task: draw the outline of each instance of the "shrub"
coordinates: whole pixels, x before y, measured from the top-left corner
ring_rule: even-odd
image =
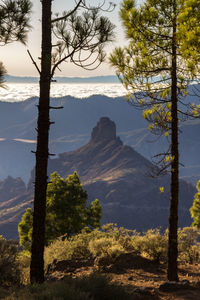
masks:
[[[1,236],[0,237],[0,285],[8,285],[15,284],[19,283],[19,271],[18,264],[16,259],[18,251],[17,249],[17,245],[13,242],[12,241],[8,241]]]
[[[144,237],[142,236],[138,233],[138,234],[132,237],[131,241],[132,247],[137,254],[141,255],[143,253]]]
[[[139,235],[140,234],[135,231],[137,230],[129,230],[122,227],[120,227],[119,230],[119,236],[118,241],[121,246],[128,252],[136,251],[136,250],[133,245],[132,240],[138,237]]]
[[[134,237],[140,235],[135,231],[137,230],[130,230],[123,227],[118,228],[117,225],[117,224],[110,223],[102,226],[102,231],[104,232],[104,236],[109,237],[111,237],[118,242],[118,244],[122,246],[124,250],[125,250],[128,252],[135,250],[133,246],[132,239]]]
[[[24,252],[19,252],[17,256],[17,260],[19,268],[20,274],[20,283],[24,285],[26,285],[30,283],[30,264],[31,256],[29,251],[22,251]]]
[[[88,248],[88,243],[89,245],[90,240],[94,239],[98,237],[102,234],[99,230],[95,229],[94,231],[86,232],[88,231],[84,230],[80,233],[72,237],[67,239],[68,238],[61,237],[56,240],[47,247],[46,246],[45,253],[45,264],[47,265],[51,263],[54,259],[61,260],[74,259],[84,257],[89,257],[91,254]]]
[[[159,264],[160,260],[166,260],[167,254],[167,246],[168,242],[167,233],[161,234],[160,229],[156,228],[158,229],[150,229],[147,231],[142,234],[144,235],[136,234],[132,238],[132,245],[136,253],[157,261]]]
[[[47,265],[51,263],[54,259],[61,260],[74,259],[84,257],[88,257],[92,255],[93,257],[100,256],[104,256],[108,255],[113,258],[117,256],[123,252],[134,250],[131,241],[131,234],[135,233],[135,231],[131,231],[123,228],[119,228],[114,224],[107,224],[102,226],[102,230],[96,229],[89,232],[85,229],[80,233],[67,239],[68,238],[61,237],[49,245],[45,250],[45,264]]]
[[[168,242],[168,238],[166,232],[164,233],[166,234],[161,234],[160,229],[156,228],[158,229],[151,229],[146,232],[143,238],[143,246],[142,251],[150,258],[158,262],[160,262],[161,259],[166,259],[167,255]]]
[[[185,262],[191,263],[199,262],[200,254],[200,244],[197,242],[200,235],[200,232],[198,228],[196,227],[186,227],[182,229],[179,229],[178,232],[178,245],[179,255],[179,259]]]
[[[85,230],[78,234],[70,238],[66,239],[62,237],[58,239],[46,248],[45,253],[45,260],[46,264],[50,264],[55,259],[60,260],[81,258],[82,257],[107,257],[115,259],[119,255],[122,253],[134,252],[139,255],[145,256],[158,262],[167,260],[168,238],[168,229],[163,234],[160,229],[150,229],[142,234],[138,233],[134,230],[128,230],[123,227],[119,228],[114,224],[107,224],[103,226],[101,230],[97,229],[89,232]],[[191,227],[179,229],[178,233],[179,245],[179,260],[182,260],[186,262],[198,262],[200,255],[200,244],[197,243],[199,233],[198,229]]]
[[[102,238],[91,240],[89,243],[88,247],[90,252],[94,257],[101,256],[108,256],[112,258],[114,258],[121,254],[121,253],[125,252],[125,249],[120,245],[118,241],[111,237],[100,237]]]

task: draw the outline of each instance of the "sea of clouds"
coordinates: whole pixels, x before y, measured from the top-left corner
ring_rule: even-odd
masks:
[[[92,95],[103,95],[114,98],[126,95],[127,92],[123,86],[119,83],[78,83],[80,84],[74,83],[52,83],[51,88],[51,97],[55,98],[60,97],[64,97],[69,95],[78,98],[86,98]],[[13,102],[18,102],[26,100],[26,99],[39,96],[39,83],[7,83],[5,89],[0,87],[0,101]]]

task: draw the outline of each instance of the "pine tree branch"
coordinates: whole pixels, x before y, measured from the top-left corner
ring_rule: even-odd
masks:
[[[54,18],[51,22],[52,24],[59,21],[64,20],[65,20],[74,13],[75,13],[80,6],[83,0],[79,0],[79,1],[72,11],[71,11],[67,14],[61,17],[59,17],[55,19]]]
[[[65,56],[56,63],[55,64],[52,69],[51,73],[51,77],[52,79],[55,73],[56,68],[58,68],[61,63],[70,57],[73,56],[74,52],[75,52],[75,48],[72,52]]]
[[[27,50],[27,52],[32,61],[36,68],[39,74],[41,74],[41,72],[38,66],[37,65],[36,61],[34,60],[29,50]]]

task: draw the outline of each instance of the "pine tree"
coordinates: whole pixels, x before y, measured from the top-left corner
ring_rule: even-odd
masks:
[[[0,1],[0,46],[3,46],[7,44],[15,41],[19,41],[25,44],[27,37],[28,30],[30,29],[29,18],[32,6],[30,0],[20,0],[16,1],[10,0],[5,1]],[[4,87],[4,75],[6,74],[6,70],[1,61],[0,64],[0,87]]]
[[[179,160],[178,137],[178,125],[182,112],[184,116],[191,115],[198,117],[199,106],[194,106],[191,111],[192,105],[185,103],[185,97],[187,93],[187,86],[199,76],[200,39],[185,38],[186,27],[189,28],[192,34],[197,27],[196,20],[192,27],[185,16],[190,1],[176,0],[148,0],[138,7],[134,0],[124,0],[121,9],[121,17],[129,43],[128,47],[122,48],[116,48],[110,58],[111,64],[116,68],[116,72],[122,82],[129,92],[129,101],[142,108],[147,108],[143,112],[144,117],[151,122],[149,129],[155,133],[160,135],[164,134],[170,141],[170,148],[161,159],[162,166],[159,170],[165,170],[170,167],[171,176],[169,230],[168,257],[168,279],[171,281],[178,281],[177,262],[178,250],[177,243],[178,210],[179,188]],[[199,15],[200,6],[195,6],[197,10]],[[199,2],[199,0],[195,0],[191,2]]]
[[[46,219],[45,238],[45,245],[48,245],[57,238],[63,235],[67,235],[69,237],[75,234],[80,233],[83,228],[87,227],[91,229],[100,228],[101,208],[98,199],[93,200],[87,208],[87,204],[88,194],[83,188],[78,175],[76,172],[64,179],[59,176],[57,172],[51,174],[50,180],[51,180],[47,187]],[[31,208],[27,208],[18,226],[20,241],[20,245],[26,250],[30,251],[30,247],[32,238],[33,218],[33,211]]]
[[[29,52],[29,54],[37,69],[40,75],[40,90],[38,110],[37,135],[36,163],[35,172],[34,212],[33,217],[33,227],[30,275],[31,283],[37,282],[41,284],[44,280],[44,261],[43,257],[45,240],[46,193],[47,185],[47,170],[48,158],[50,154],[48,149],[49,129],[51,123],[49,115],[50,109],[59,109],[50,105],[50,85],[56,70],[59,68],[61,63],[67,60],[85,69],[94,69],[104,60],[105,54],[103,50],[104,46],[113,39],[113,29],[114,27],[108,19],[99,15],[103,7],[104,3],[96,7],[92,7],[87,5],[85,0],[75,1],[75,8],[68,12],[64,12],[61,16],[57,15],[53,19],[51,5],[53,0],[42,0],[42,42],[41,71]],[[111,3],[107,10],[112,10],[113,6]],[[82,15],[77,15],[80,10]]]
[[[194,221],[193,221],[192,225],[198,227],[196,228],[200,228],[200,181],[198,181],[196,186],[197,190],[197,192],[194,196],[193,206],[190,209],[191,217],[192,217]]]

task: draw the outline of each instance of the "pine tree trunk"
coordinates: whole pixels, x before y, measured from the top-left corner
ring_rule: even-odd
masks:
[[[178,139],[178,113],[177,108],[178,110],[177,81],[177,66],[176,43],[176,20],[174,20],[173,28],[172,49],[172,69],[171,73],[172,77],[171,100],[172,104],[171,111],[172,116],[171,131],[171,154],[172,158],[171,169],[171,185],[170,189],[171,195],[170,204],[169,227],[168,255],[168,281],[178,281],[178,271],[177,267],[178,249],[177,228],[178,230],[178,209],[179,187],[179,162]],[[176,0],[174,2],[174,12],[176,12]]]
[[[51,0],[42,0],[42,47],[41,64],[40,87],[40,93],[38,109],[38,119],[37,128],[38,132],[37,139],[36,160],[35,175],[34,209],[33,222],[32,247],[31,252],[31,256],[30,279],[31,283],[42,283],[44,280],[44,260],[45,228],[46,204],[47,173],[48,155],[48,150],[49,128],[50,125],[49,116],[51,69]]]

